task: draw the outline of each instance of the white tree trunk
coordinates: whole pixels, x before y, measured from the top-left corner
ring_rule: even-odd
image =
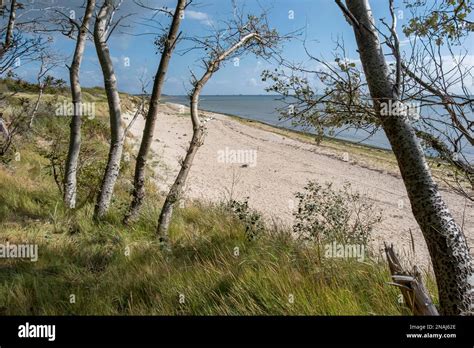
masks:
[[[108,46],[106,42],[107,34],[107,25],[108,19],[114,10],[112,0],[105,0],[97,16],[94,31],[94,41],[101,68],[103,73],[105,89],[107,97],[110,117],[110,127],[111,131],[110,148],[106,167],[97,200],[94,213],[94,219],[100,219],[105,215],[109,208],[117,178],[119,174],[124,140],[121,119],[121,110],[120,99],[117,87],[117,82]]]
[[[4,42],[0,45],[0,58],[2,58],[5,53],[11,46],[13,39],[13,32],[15,27],[16,13],[17,1],[15,0],[11,0],[10,7],[10,13],[8,21],[7,30],[6,28],[5,38]]]
[[[43,91],[44,87],[41,84],[41,82],[39,82],[39,90],[37,98],[35,102],[35,104],[30,117],[29,126],[31,129],[33,126],[33,124],[36,117],[37,112],[38,112],[41,99],[43,95]]]
[[[91,18],[95,8],[95,0],[88,0],[83,20],[77,37],[76,46],[71,66],[69,70],[72,100],[74,112],[70,124],[70,131],[69,146],[65,169],[64,188],[64,201],[67,208],[72,209],[76,207],[77,183],[77,172],[81,143],[81,121],[82,99],[81,85],[79,79],[79,73],[86,42],[89,24]]]
[[[420,227],[429,250],[438,286],[441,315],[456,315],[472,311],[472,265],[468,247],[463,232],[455,222],[440,194],[437,186],[432,177],[421,147],[413,129],[407,119],[399,116],[382,116],[380,112],[381,103],[396,101],[398,97],[394,91],[393,85],[390,80],[387,66],[374,25],[374,21],[368,0],[346,0],[346,6],[360,26],[353,25],[358,48],[369,89],[384,130],[390,142],[393,151],[397,159],[399,167],[410,201],[414,216]]]

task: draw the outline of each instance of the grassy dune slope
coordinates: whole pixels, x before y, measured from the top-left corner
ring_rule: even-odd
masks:
[[[389,275],[385,264],[370,260],[362,263],[354,260],[324,259],[315,245],[303,245],[290,237],[289,232],[268,228],[259,238],[249,241],[246,237],[244,224],[229,211],[224,204],[211,206],[196,202],[177,209],[171,228],[172,250],[162,251],[153,235],[162,199],[149,182],[146,202],[139,221],[127,229],[120,222],[129,199],[132,176],[133,162],[124,164],[111,210],[105,221],[98,223],[92,222],[94,198],[85,188],[79,192],[80,210],[67,213],[61,202],[61,194],[51,175],[48,156],[55,141],[67,141],[68,119],[43,115],[38,120],[35,133],[21,140],[17,145],[22,159],[0,167],[0,243],[38,243],[39,261],[0,259],[0,314],[68,315],[171,314],[206,315],[305,315],[397,315],[410,313],[398,300],[399,290],[387,284]],[[103,98],[86,92],[86,98],[97,101],[97,119],[85,121],[83,155],[89,159],[80,179],[84,185],[92,185],[99,180],[107,151],[106,135],[108,127]],[[124,95],[125,104],[133,102]]]

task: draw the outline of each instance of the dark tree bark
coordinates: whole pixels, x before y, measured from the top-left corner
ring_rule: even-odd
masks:
[[[441,315],[454,315],[465,314],[472,311],[472,287],[470,283],[472,275],[472,265],[468,247],[463,232],[455,222],[440,194],[437,186],[433,179],[422,150],[413,128],[405,117],[390,115],[382,115],[380,109],[382,104],[397,101],[398,96],[389,75],[387,64],[383,53],[368,0],[346,0],[346,5],[349,12],[348,16],[352,22],[360,56],[372,99],[378,116],[396,157],[411,205],[413,214],[419,225],[429,250],[438,287]]]
[[[200,94],[203,88],[212,76],[219,68],[220,64],[232,54],[251,40],[260,40],[258,33],[251,33],[244,36],[237,42],[210,62],[206,64],[207,68],[201,79],[195,82],[191,97],[191,116],[193,127],[193,134],[191,142],[179,172],[166,198],[160,214],[157,230],[157,235],[161,243],[168,244],[168,231],[173,211],[174,205],[179,199],[185,185],[194,158],[203,141],[204,132],[204,128],[200,120],[198,107]]]
[[[148,154],[152,143],[156,121],[158,113],[159,103],[169,63],[179,35],[179,29],[183,12],[185,8],[187,0],[178,0],[169,31],[166,40],[158,69],[154,80],[154,84],[150,102],[149,109],[146,120],[139,152],[137,157],[134,178],[134,186],[132,196],[132,202],[124,218],[124,223],[127,224],[137,216],[145,195],[145,172]]]

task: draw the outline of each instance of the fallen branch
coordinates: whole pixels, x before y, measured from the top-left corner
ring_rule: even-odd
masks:
[[[439,315],[437,308],[433,303],[429,294],[422,281],[421,274],[416,266],[411,273],[403,269],[397,255],[394,250],[392,245],[389,246],[385,244],[385,251],[393,281],[388,284],[399,287],[406,303],[414,315],[420,316],[435,316]]]

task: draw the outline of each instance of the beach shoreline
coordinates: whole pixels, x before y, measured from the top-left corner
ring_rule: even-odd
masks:
[[[293,211],[297,205],[294,193],[301,191],[309,180],[314,180],[321,184],[331,182],[336,190],[350,182],[352,190],[367,195],[376,208],[382,211],[382,222],[374,231],[371,243],[374,250],[382,250],[384,243],[393,243],[399,252],[414,263],[426,269],[430,268],[429,255],[421,232],[412,214],[410,204],[393,155],[389,150],[373,148],[360,144],[347,143],[343,140],[331,141],[325,140],[319,145],[312,141],[310,136],[259,122],[212,112],[202,111],[200,115],[207,128],[203,146],[199,149],[190,172],[184,195],[186,199],[193,199],[216,203],[231,199],[242,200],[248,198],[250,207],[260,212],[267,221],[289,228],[293,221]],[[151,162],[154,170],[154,180],[161,191],[166,194],[179,169],[179,160],[183,158],[192,135],[192,126],[188,111],[178,104],[164,103],[160,109],[152,149],[153,153]],[[458,223],[462,222],[469,246],[474,244],[474,214],[468,214],[473,208],[472,203],[465,202],[459,195],[444,189],[441,193]],[[231,151],[255,155],[255,166],[235,161],[222,160],[222,155]],[[136,150],[139,144],[145,120],[140,116],[130,129]]]

